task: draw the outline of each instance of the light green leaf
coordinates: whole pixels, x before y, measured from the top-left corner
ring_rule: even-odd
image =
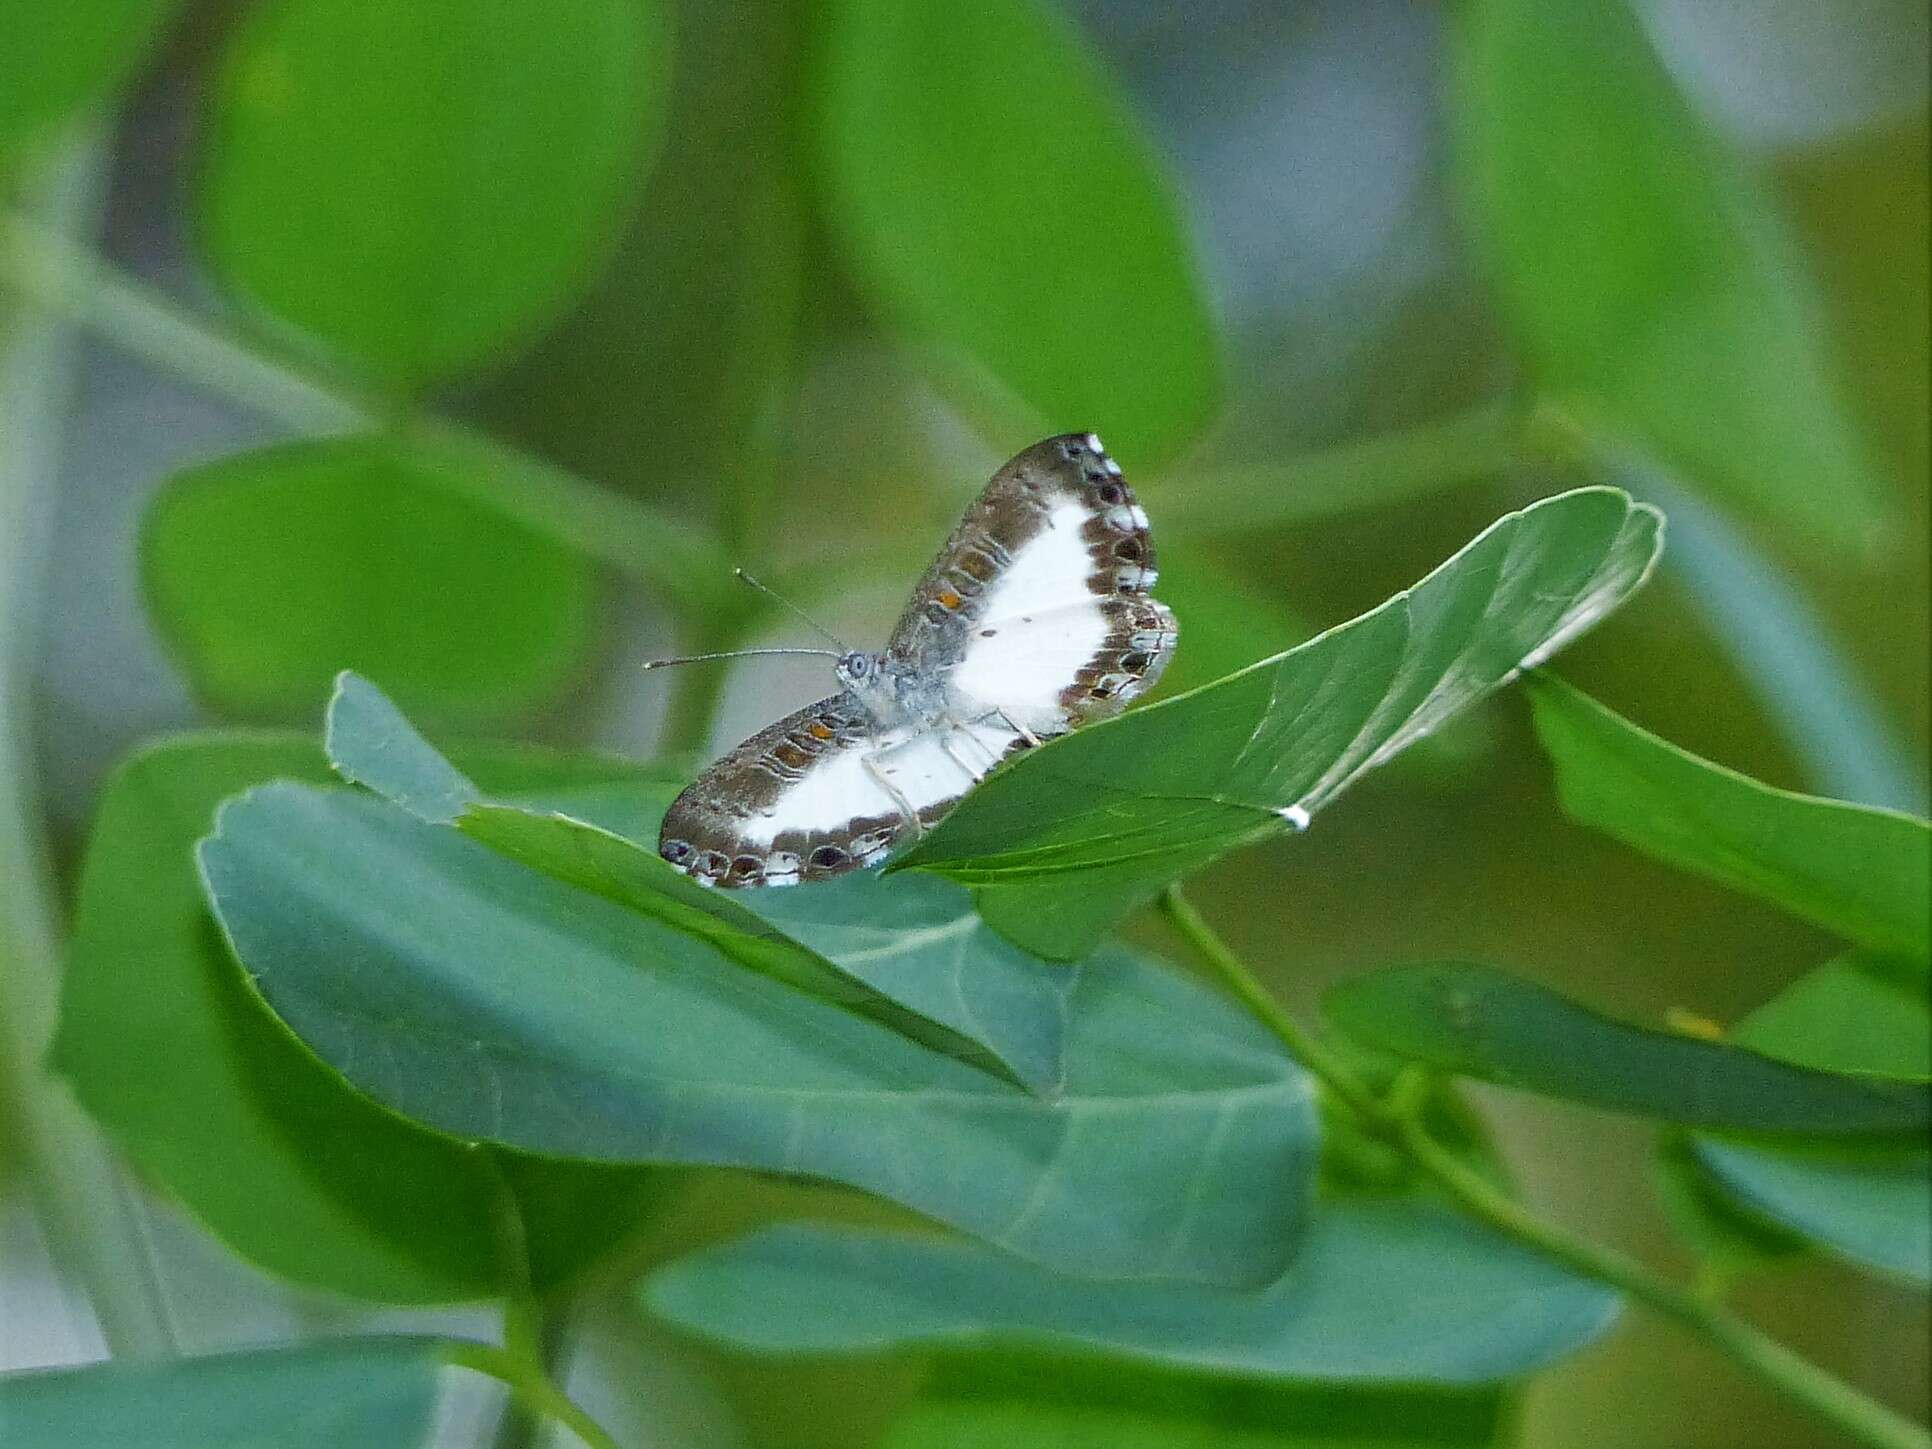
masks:
[[[434,1338],[374,1337],[193,1358],[158,1364],[113,1363],[0,1377],[0,1443],[67,1449],[341,1449],[351,1444],[403,1449],[428,1443],[448,1346]]]
[[[226,710],[284,716],[309,709],[344,665],[370,673],[420,709],[462,719],[500,716],[544,701],[585,662],[597,604],[596,578],[584,558],[462,496],[461,487],[430,457],[385,439],[367,438],[280,446],[223,459],[177,476],[152,504],[145,526],[143,573],[156,621],[204,694]]]
[[[431,824],[451,824],[512,860],[693,936],[742,966],[1002,1077],[1049,1091],[1061,1080],[1059,1052],[1070,980],[997,940],[981,926],[962,892],[953,887],[902,893],[870,876],[809,891],[720,892],[664,863],[652,846],[663,807],[675,791],[665,790],[655,812],[630,812],[614,828],[570,814],[491,802],[429,745],[371,683],[347,672],[339,678],[328,711],[327,749],[339,772]],[[789,899],[808,895],[802,908]]]
[[[173,0],[64,0],[57,4],[10,5],[4,43],[0,43],[0,175],[14,151],[44,139],[52,129],[114,90],[154,41],[176,8]]]
[[[1213,409],[1218,379],[1216,341],[1173,190],[1125,99],[1087,41],[1038,0],[839,0],[827,9],[820,118],[827,213],[859,282],[906,330],[1009,390],[1028,415],[1002,431],[1042,433],[1097,427],[1130,466],[1161,460],[1196,437]]]
[[[489,361],[549,320],[581,285],[614,229],[643,153],[659,127],[668,34],[655,0],[559,0],[536,6],[509,0],[284,0],[246,14],[221,71],[199,195],[202,241],[216,274],[229,288],[381,381],[407,389]]]
[[[861,1017],[743,967],[700,938],[520,866],[450,829],[424,823],[369,797],[283,783],[228,802],[200,855],[209,895],[253,985],[310,1049],[373,1099],[453,1135],[574,1159],[737,1165],[840,1181],[892,1199],[1026,1256],[1092,1274],[1249,1282],[1280,1272],[1297,1236],[1298,1213],[1315,1171],[1315,1118],[1308,1080],[1250,1021],[1199,987],[1119,953],[1088,962],[1071,1005],[1064,1090],[1037,1098]]]
[[[1271,1382],[1122,1365],[1117,1359],[979,1352],[945,1355],[929,1376],[920,1400],[887,1432],[884,1449],[1284,1449],[1493,1449],[1509,1441],[1505,1394],[1497,1389]]]
[[[1482,0],[1457,9],[1453,111],[1463,190],[1489,256],[1494,284],[1541,383],[1589,428],[1610,440],[1634,440],[1707,485],[1811,535],[1853,544],[1874,538],[1885,511],[1840,398],[1816,298],[1795,249],[1757,187],[1681,97],[1624,0]]]
[[[1067,735],[993,773],[936,827],[887,868],[923,867],[979,888],[980,910],[995,927],[1040,954],[1067,958],[1084,952],[1123,916],[1166,884],[1230,849],[1302,827],[1352,782],[1577,637],[1622,603],[1645,579],[1661,548],[1661,516],[1615,489],[1589,488],[1557,496],[1502,518],[1416,586],[1347,624],[1203,688]]]
[[[1877,1150],[1856,1154],[1818,1149],[1778,1149],[1702,1136],[1695,1141],[1696,1156],[1742,1203],[1854,1262],[1922,1284],[1932,1282],[1932,1155],[1921,1149]]]
[[[1854,951],[1814,969],[1754,1012],[1739,1026],[1736,1038],[1769,1055],[1828,1071],[1853,1072],[1920,1082],[1932,1079],[1932,1018],[1923,981],[1911,963],[1895,963]]]
[[[1697,1159],[1746,1206],[1856,1262],[1923,1283],[1932,1281],[1932,1157],[1921,1141],[1903,1148],[1852,1151],[1813,1145],[1800,1149],[1701,1135],[1691,1139]],[[1914,969],[1902,985],[1897,973],[1853,955],[1813,971],[1740,1023],[1735,1038],[1765,1051],[1835,1069],[1925,1080],[1927,1058],[1932,1052],[1932,1018],[1921,976]]]
[[[106,788],[84,864],[52,1065],[131,1159],[241,1256],[285,1278],[360,1298],[398,1303],[478,1298],[516,1285],[497,1248],[505,1190],[485,1156],[403,1122],[352,1093],[304,1052],[245,989],[206,910],[194,869],[193,843],[209,829],[221,798],[270,778],[330,779],[315,743],[294,736],[203,735],[163,742],[127,762]],[[533,1164],[514,1190],[540,1258],[533,1266],[541,1283],[566,1278],[638,1216],[651,1182],[643,1175],[563,1164]],[[493,781],[511,787],[585,776],[585,768],[502,757],[474,762]],[[568,1212],[547,1213],[538,1199],[567,1185],[587,1192]]]
[[[1534,983],[1479,964],[1445,963],[1382,969],[1344,982],[1326,994],[1325,1013],[1358,1041],[1444,1071],[1596,1106],[1692,1125],[1764,1132],[1857,1136],[1921,1134],[1932,1124],[1932,1093],[1924,1085],[1823,1071],[1778,1060],[1750,1048],[1640,1027],[1599,1014]]]
[[[1300,1250],[1284,1275],[1259,1292],[1082,1280],[1057,1275],[979,1245],[937,1236],[790,1223],[688,1257],[653,1273],[642,1290],[648,1307],[663,1319],[735,1346],[766,1353],[878,1352],[900,1347],[1014,1344],[1117,1355],[1162,1366],[1242,1377],[1472,1385],[1508,1378],[1551,1362],[1603,1333],[1615,1315],[1616,1296],[1457,1214],[1414,1200],[1362,1198],[1325,1202],[1317,1208]]]
[[[1666,863],[1704,875],[1878,951],[1906,953],[1924,961],[1932,951],[1932,825],[1901,813],[1778,790],[1690,754],[1639,728],[1560,680],[1541,675],[1530,682],[1537,733],[1555,764],[1562,805],[1570,816]]]

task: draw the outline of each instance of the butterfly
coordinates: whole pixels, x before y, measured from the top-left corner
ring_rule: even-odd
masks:
[[[994,474],[919,582],[884,651],[836,654],[839,692],[781,719],[728,752],[679,795],[662,820],[660,855],[702,883],[735,888],[814,882],[873,864],[941,818],[1002,759],[1118,711],[1157,682],[1176,648],[1179,627],[1170,609],[1148,596],[1157,576],[1147,516],[1096,434],[1051,437],[1019,453]]]

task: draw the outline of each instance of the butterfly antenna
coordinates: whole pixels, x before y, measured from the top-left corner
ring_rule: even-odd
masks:
[[[647,670],[674,665],[757,656],[782,655],[799,655],[838,658],[840,653],[830,650],[780,647],[735,650],[659,659],[645,662],[640,667]]]
[[[734,573],[738,579],[750,587],[767,595],[804,622],[816,632],[837,646],[841,653],[850,652],[850,647],[815,620],[798,606],[741,568],[735,568]]]

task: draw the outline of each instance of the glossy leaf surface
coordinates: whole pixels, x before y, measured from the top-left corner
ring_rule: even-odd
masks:
[[[568,811],[543,811],[488,801],[367,680],[344,674],[330,703],[326,746],[337,771],[432,824],[450,824],[519,863],[693,935],[734,962],[984,1069],[1046,1091],[1058,1085],[1070,974],[1041,965],[984,928],[962,890],[937,881],[909,891],[866,873],[810,890],[721,892],[703,886],[657,857],[657,823],[676,788],[665,784],[642,812],[633,793],[616,800],[621,813],[601,820],[603,801],[579,796]]]
[[[1545,1364],[1604,1332],[1617,1310],[1615,1295],[1446,1210],[1414,1202],[1364,1198],[1319,1205],[1298,1257],[1284,1275],[1259,1293],[1073,1280],[973,1244],[937,1237],[803,1224],[782,1225],[671,1264],[646,1280],[645,1301],[656,1314],[681,1326],[743,1348],[775,1353],[880,1352],[897,1347],[1023,1344],[1079,1353],[1098,1350],[1160,1365],[1242,1377],[1467,1384],[1503,1379]]]
[[[528,869],[457,833],[360,794],[271,784],[229,803],[200,855],[211,899],[253,983],[310,1049],[369,1097],[454,1136],[581,1160],[728,1164],[835,1180],[888,1197],[1023,1255],[1089,1274],[1253,1282],[1281,1270],[1314,1169],[1316,1123],[1307,1079],[1249,1021],[1198,986],[1123,954],[1096,957],[1082,974],[1070,1005],[1064,1090],[1044,1100],[730,959],[705,939]]]

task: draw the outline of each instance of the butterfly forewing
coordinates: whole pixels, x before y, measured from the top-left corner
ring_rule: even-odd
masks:
[[[1173,614],[1147,595],[1157,576],[1146,514],[1094,435],[1071,434],[1037,443],[1002,467],[969,509],[917,586],[885,652],[897,668],[932,687],[930,716],[883,728],[854,694],[845,691],[771,725],[730,752],[681,795],[665,817],[660,847],[663,857],[702,880],[726,886],[777,885],[822,878],[874,863],[897,844],[938,819],[1007,754],[1116,711],[1157,682],[1176,645]]]

